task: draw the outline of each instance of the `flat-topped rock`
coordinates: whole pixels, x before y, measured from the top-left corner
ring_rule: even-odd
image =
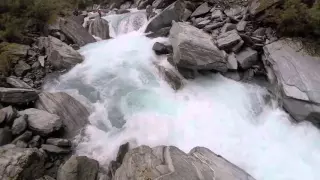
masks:
[[[20,104],[24,104],[35,101],[38,99],[38,91],[32,89],[16,88],[6,88],[0,87],[0,102],[5,103],[11,104],[15,104],[19,105]]]

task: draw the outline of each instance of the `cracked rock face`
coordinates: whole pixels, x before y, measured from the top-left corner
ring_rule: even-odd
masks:
[[[265,63],[271,74],[275,74],[276,83],[283,96],[283,104],[285,109],[292,115],[295,120],[299,121],[308,120],[318,125],[320,124],[320,74],[319,70],[320,66],[320,58],[308,55],[299,42],[295,42],[289,39],[283,39],[264,46],[264,52],[267,60]]]
[[[160,147],[151,148],[147,146],[141,146],[128,152],[125,157],[121,166],[116,172],[114,179],[117,180],[142,179],[156,179],[163,180],[168,179],[172,180],[193,179],[197,179],[210,180],[214,179],[233,180],[254,180],[251,176],[236,166],[205,148],[197,147],[192,150],[187,154],[175,147],[159,146]]]

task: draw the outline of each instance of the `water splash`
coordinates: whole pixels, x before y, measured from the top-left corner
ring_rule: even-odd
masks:
[[[91,124],[87,128],[77,148],[77,153],[94,158],[105,164],[114,159],[118,148],[122,144],[129,141],[133,146],[144,145],[154,146],[161,145],[174,145],[187,152],[195,146],[204,146],[219,154],[240,167],[259,180],[320,180],[320,175],[317,170],[320,165],[320,132],[309,123],[303,123],[296,125],[291,123],[287,114],[277,107],[271,107],[266,104],[264,97],[267,93],[265,89],[253,85],[243,84],[227,79],[219,75],[212,75],[188,82],[182,90],[176,92],[158,75],[153,63],[166,60],[160,59],[153,53],[152,48],[153,43],[161,39],[150,40],[137,31],[110,40],[102,41],[83,47],[79,52],[85,57],[85,61],[60,78],[58,84],[47,84],[46,89],[53,91],[66,91],[78,97],[87,97],[86,103],[90,105],[94,110],[90,117]]]

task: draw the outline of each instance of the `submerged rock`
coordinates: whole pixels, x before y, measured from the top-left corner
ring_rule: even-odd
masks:
[[[170,31],[170,40],[172,44],[173,48],[173,62],[176,66],[185,68],[194,69],[215,70],[223,72],[227,70],[227,63],[226,58],[223,53],[223,52],[218,49],[214,44],[211,39],[210,35],[204,32],[203,31],[185,23],[177,22],[179,23],[174,23]]]
[[[292,115],[295,120],[299,121],[308,120],[319,126],[320,124],[320,77],[320,58],[315,56],[309,55],[306,50],[299,41],[294,41],[290,39],[283,39],[264,46],[264,52],[267,60],[264,65],[269,69],[269,74],[274,75],[276,81],[272,82],[277,85],[283,96],[283,104],[285,109]],[[270,80],[273,80],[272,76],[268,76]]]
[[[168,179],[172,180],[193,179],[197,179],[210,180],[214,179],[229,180],[253,180],[255,179],[241,169],[226,160],[220,156],[203,147],[197,147],[191,150],[189,154],[187,154],[175,147],[159,146],[151,149],[150,147],[144,146],[140,146],[140,147],[130,150],[125,157],[122,164],[115,174],[114,180],[125,180],[134,179],[138,177],[142,179],[157,179],[161,180]]]

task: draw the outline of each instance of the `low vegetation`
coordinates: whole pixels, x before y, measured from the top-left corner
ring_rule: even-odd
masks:
[[[273,25],[276,27],[281,36],[286,36],[303,38],[304,45],[309,48],[310,52],[318,54],[320,53],[320,39],[319,41],[320,35],[320,0],[285,0],[283,3],[267,10],[266,14],[265,23]]]

